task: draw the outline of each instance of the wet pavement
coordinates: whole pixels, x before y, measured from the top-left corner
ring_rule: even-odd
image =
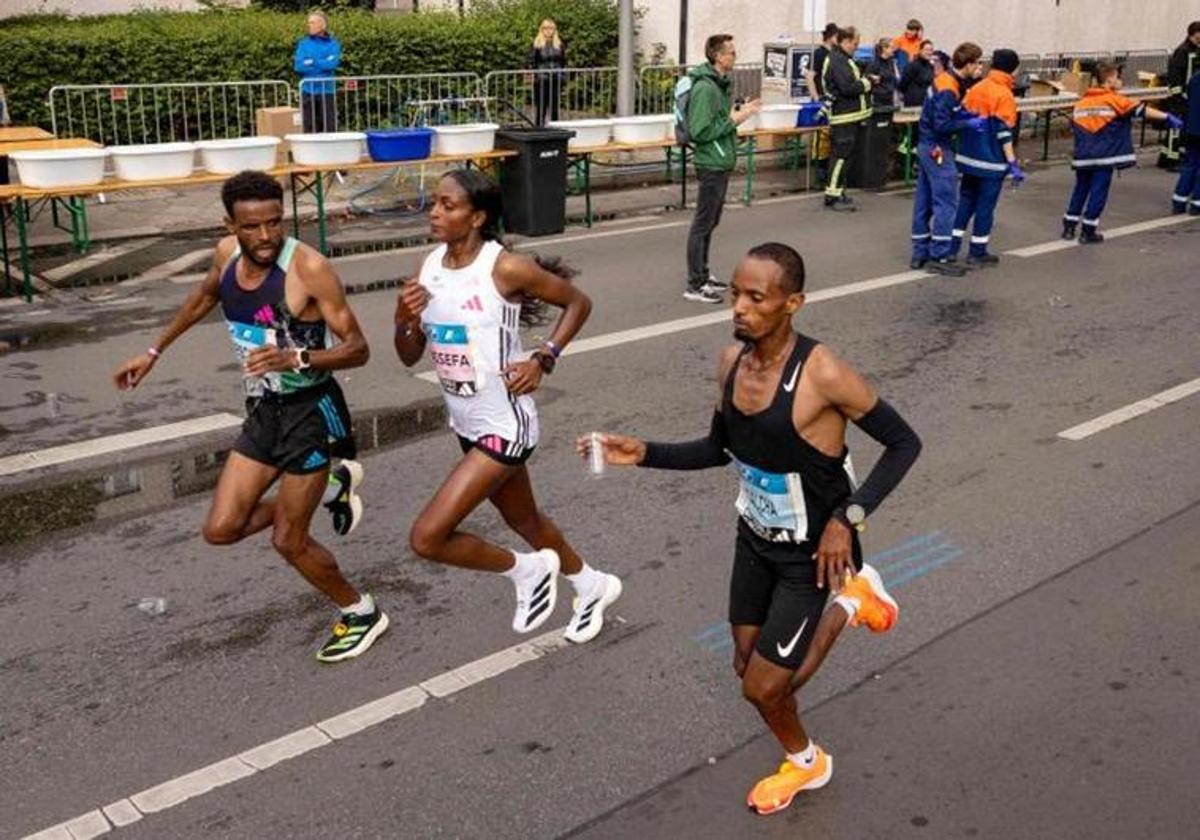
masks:
[[[927,445],[918,466],[869,523],[864,546],[903,606],[900,625],[886,637],[849,632],[799,699],[813,734],[836,757],[833,782],[773,819],[752,819],[743,806],[746,789],[781,757],[733,680],[725,618],[736,481],[724,471],[680,474],[627,470],[590,480],[571,450],[575,436],[598,428],[682,441],[707,429],[717,354],[731,339],[720,318],[682,329],[677,321],[719,311],[681,300],[685,215],[663,213],[533,244],[569,258],[596,305],[585,339],[645,326],[651,334],[566,356],[538,396],[544,436],[530,469],[540,501],[591,564],[622,574],[627,587],[602,636],[588,646],[555,648],[410,711],[111,831],[129,837],[361,836],[366,837],[754,837],[761,836],[1034,837],[1191,836],[1189,755],[1196,749],[1191,658],[1199,627],[1188,608],[1200,592],[1195,553],[1200,476],[1193,395],[1078,442],[1056,437],[1060,431],[1200,376],[1195,271],[1200,222],[1188,220],[1111,239],[1102,246],[1014,256],[961,280],[921,277],[847,291],[848,285],[907,272],[909,195],[860,196],[861,212],[837,217],[801,196],[727,212],[714,244],[714,271],[725,276],[748,246],[772,237],[796,244],[808,261],[810,299],[796,322],[857,367],[916,427]],[[421,432],[365,455],[367,519],[356,533],[338,540],[322,515],[314,526],[352,580],[375,593],[393,628],[363,659],[327,668],[312,659],[334,616],[260,537],[229,549],[207,546],[198,534],[217,451],[183,442],[1,479],[4,493],[42,488],[25,517],[95,507],[98,519],[0,546],[0,672],[8,712],[0,722],[2,833],[19,837],[97,809],[514,646],[508,582],[421,562],[408,550],[408,527],[459,454],[448,431]],[[0,456],[240,408],[221,325],[205,322],[168,354],[139,394],[119,396],[105,378],[121,357],[141,349],[188,289],[171,283],[139,289],[140,302],[73,309],[69,323],[94,328],[0,355]],[[358,421],[437,397],[430,384],[398,366],[389,347],[393,290],[353,296],[375,355],[346,385]],[[1020,192],[1004,192],[994,241],[997,252],[1054,242],[1071,176],[1062,168],[1037,169]],[[1115,184],[1105,229],[1165,217],[1170,177],[1142,168]],[[343,262],[347,276],[413,271],[421,249]],[[141,458],[170,465],[142,478],[154,509],[116,510]],[[516,548],[495,511],[480,510],[470,528]],[[879,448],[854,429],[849,442],[862,475]],[[154,616],[137,605],[161,597],[165,610]],[[567,620],[561,603],[549,630]]]

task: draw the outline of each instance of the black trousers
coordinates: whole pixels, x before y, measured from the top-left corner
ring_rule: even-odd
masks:
[[[536,124],[543,127],[547,121],[558,121],[560,113],[559,109],[562,89],[562,81],[560,73],[537,73],[534,82],[534,101],[536,112]]]
[[[305,133],[321,133],[337,131],[338,124],[335,99],[335,95],[331,93],[304,93],[301,98],[303,129]]]
[[[831,125],[831,151],[829,167],[829,176],[825,192],[827,201],[844,196],[847,177],[857,145],[858,136],[864,123]]]
[[[695,214],[688,234],[687,251],[688,286],[696,290],[707,282],[709,275],[709,254],[712,235],[721,218],[731,172],[727,170],[696,169],[699,188]]]

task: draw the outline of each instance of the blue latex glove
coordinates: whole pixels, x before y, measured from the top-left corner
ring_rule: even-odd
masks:
[[[1023,183],[1026,177],[1017,160],[1014,160],[1009,163],[1009,171],[1015,186]]]
[[[974,116],[966,121],[967,128],[976,132],[981,132],[985,131],[988,125],[988,118],[983,116]]]
[[[1183,120],[1177,116],[1169,113],[1166,117],[1166,122],[1169,129],[1176,132],[1180,132],[1183,130],[1184,124]]]

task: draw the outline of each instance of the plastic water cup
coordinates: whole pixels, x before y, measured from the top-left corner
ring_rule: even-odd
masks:
[[[137,603],[137,608],[144,613],[151,616],[156,616],[164,614],[167,609],[167,600],[162,597],[147,597],[142,599]]]
[[[600,433],[596,432],[590,433],[589,458],[589,472],[592,476],[597,477],[602,476],[605,472],[607,466],[602,443]]]

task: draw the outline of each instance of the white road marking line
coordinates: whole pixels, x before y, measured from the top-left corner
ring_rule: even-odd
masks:
[[[700,315],[615,332],[574,341],[564,350],[564,355],[572,355],[616,346],[697,328],[701,328],[730,321],[732,316],[731,309],[723,306],[715,311]],[[932,277],[932,274],[922,271],[911,270],[905,272],[814,291],[806,296],[807,302],[816,303],[913,282]],[[416,375],[417,379],[433,383],[438,383],[437,372],[427,371]]]
[[[173,277],[203,260],[212,256],[213,248],[206,248],[193,250],[173,259],[150,268],[138,276],[122,281],[117,285],[125,287],[137,287]]]
[[[421,707],[430,699],[442,698],[569,646],[563,635],[565,628],[558,628],[446,672],[422,682],[217,762],[180,776],[63,823],[27,836],[22,840],[72,840],[104,834],[116,826],[125,825],[261,771]]]
[[[527,244],[539,248],[546,245],[551,245],[611,237],[636,233],[642,233],[665,229],[676,228],[691,225],[691,219],[685,221],[667,222],[632,228],[627,228],[574,235],[569,235],[543,240],[531,240],[519,243],[522,246]]]
[[[1058,437],[1069,440],[1078,441],[1157,409],[1161,408],[1200,392],[1200,377],[1110,412],[1101,416],[1058,433]]]
[[[443,698],[478,683],[497,676],[526,662],[533,661],[555,651],[571,645],[558,630],[513,646],[420,683],[420,687],[434,698]]]
[[[146,299],[141,296],[130,296],[97,302],[96,306],[119,306],[142,302]]]
[[[1101,231],[1107,239],[1115,239],[1178,224],[1195,219],[1185,214],[1157,218]],[[1059,240],[1052,241],[1003,252],[1007,255],[1023,257],[1031,257],[1073,248],[1080,246],[1076,240]]]
[[[129,796],[136,808],[144,814],[152,814],[172,807],[194,797],[202,795],[216,788],[255,774],[257,770],[236,757],[230,757]]]
[[[309,726],[239,754],[236,758],[258,770],[265,770],[276,764],[332,742],[331,738],[315,726]]]
[[[0,477],[25,471],[130,449],[188,436],[231,428],[242,424],[242,418],[228,413],[220,413],[115,435],[27,452],[0,458]]]
[[[59,281],[67,278],[88,268],[123,256],[162,241],[164,237],[156,237],[148,239],[141,239],[115,245],[96,251],[81,258],[41,272],[41,276],[50,281]]]
[[[331,738],[337,740],[359,732],[393,717],[398,716],[421,707],[428,698],[428,693],[418,686],[413,686],[352,709],[333,717],[317,723],[316,727]]]
[[[539,239],[521,240],[514,243],[514,247],[518,250],[527,245],[542,246],[651,231],[666,228],[690,225],[690,220],[658,224],[640,227],[631,226],[580,234],[575,234],[549,239]],[[331,261],[335,267],[345,264],[418,252],[431,252],[437,244],[425,243],[422,244],[333,257]],[[189,284],[202,281],[208,272],[182,274],[169,278],[170,282],[177,284]],[[637,220],[630,221],[618,220],[596,224],[596,227],[623,224],[634,225]],[[660,215],[638,217],[638,219],[651,218],[661,218]]]
[[[106,806],[101,810],[114,827],[121,827],[142,819],[142,815],[128,798],[125,798]]]

